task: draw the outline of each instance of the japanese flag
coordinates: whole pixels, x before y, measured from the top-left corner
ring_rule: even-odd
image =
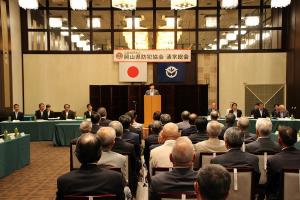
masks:
[[[120,62],[119,65],[119,81],[122,82],[147,82],[147,62]]]

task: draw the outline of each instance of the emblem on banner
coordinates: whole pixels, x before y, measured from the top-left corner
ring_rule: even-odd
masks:
[[[175,78],[176,77],[178,73],[178,69],[177,68],[173,66],[169,66],[169,67],[165,69],[166,73],[166,76],[169,78]]]

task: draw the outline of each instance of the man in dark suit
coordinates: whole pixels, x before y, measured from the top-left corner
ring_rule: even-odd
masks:
[[[272,112],[272,117],[273,117],[277,118],[279,111],[279,104],[274,104],[273,108],[274,108]]]
[[[208,139],[208,134],[207,136],[206,130],[208,122],[206,118],[204,117],[197,117],[195,121],[195,125],[197,129],[197,133],[192,133],[194,134],[189,135],[189,139],[191,140],[193,144],[195,144],[197,143]]]
[[[70,106],[69,104],[65,104],[64,107],[64,109],[61,114],[61,118],[59,118],[63,120],[70,119],[75,119],[76,115],[76,113],[74,111],[70,110]]]
[[[237,103],[232,103],[231,110],[229,110],[229,114],[230,113],[234,114],[236,118],[240,118],[242,115],[242,111],[237,108]]]
[[[217,104],[214,102],[213,102],[208,110],[207,115],[208,116],[210,116],[211,112],[214,111],[219,112],[217,108]]]
[[[212,165],[213,164],[220,164],[224,166],[225,167],[231,168],[248,167],[253,169],[254,170],[255,184],[257,185],[259,181],[260,175],[259,164],[258,166],[259,161],[258,157],[249,153],[240,151],[243,144],[243,136],[240,129],[236,127],[232,127],[228,129],[227,129],[224,136],[225,142],[225,144],[228,150],[225,154],[217,156],[211,160]]]
[[[149,88],[145,93],[145,95],[149,95],[152,96],[156,95],[160,95],[158,90],[156,90],[154,85],[152,82],[150,85],[149,83]]]
[[[111,127],[116,131],[116,134],[115,143],[112,149],[112,151],[122,154],[128,154],[130,157],[131,168],[132,174],[131,180],[133,180],[134,181],[130,182],[130,188],[132,193],[134,194],[136,193],[138,176],[136,175],[139,173],[140,165],[140,161],[137,156],[135,150],[134,144],[132,144],[123,140],[122,141],[123,132],[123,128],[122,124],[118,121],[113,121],[108,125]]]
[[[222,129],[222,130],[218,137],[220,140],[224,140],[224,134],[227,129],[234,126],[236,118],[236,116],[232,113],[228,113],[225,117],[225,125]]]
[[[195,191],[197,195],[197,200],[214,200],[218,199],[219,200],[223,200],[227,199],[229,193],[231,182],[231,177],[229,173],[224,167],[220,165],[210,164],[199,170],[194,186],[195,186]]]
[[[247,144],[256,140],[257,138],[257,136],[255,134],[251,133],[248,131],[249,123],[249,119],[246,117],[243,117],[239,118],[239,119],[237,123],[237,127],[241,130],[241,134],[243,135],[245,144]]]
[[[107,112],[105,107],[100,107],[97,112],[99,113],[100,117],[99,125],[102,127],[103,126],[109,126],[109,122],[110,124],[111,120],[107,119]]]
[[[93,108],[91,104],[87,104],[86,108],[87,106],[87,110],[88,111],[84,112],[84,115],[86,119],[91,118],[93,113],[94,113]]]
[[[270,117],[268,110],[265,108],[264,109],[264,105],[261,101],[259,104],[259,108],[255,110],[254,114],[254,118],[263,118]]]
[[[181,136],[190,136],[192,134],[198,133],[197,126],[196,128],[195,121],[197,117],[197,114],[193,113],[192,112],[189,116],[189,120],[188,122],[190,125],[190,127],[185,129],[182,129],[181,134]]]
[[[297,141],[297,131],[289,127],[282,126],[280,127],[279,128],[279,136],[278,141],[282,149],[281,152],[275,155],[267,160],[267,177],[268,181],[267,192],[269,199],[279,199],[280,195],[280,187],[281,189],[280,182],[281,174],[283,169],[300,169],[300,150],[297,150],[294,146],[294,145]]]
[[[257,153],[262,153],[266,152],[273,153],[277,153],[281,150],[280,149],[279,145],[273,142],[270,136],[270,135],[272,131],[272,123],[270,119],[266,118],[258,118],[256,124],[256,133],[258,136],[257,140],[246,145],[246,151],[250,153],[256,154]]]
[[[182,137],[177,139],[170,155],[170,159],[173,164],[173,170],[169,172],[161,173],[157,174],[151,178],[151,183],[149,187],[149,200],[155,200],[159,199],[158,194],[161,192],[179,192],[183,191],[186,192],[190,192],[194,191],[194,181],[196,177],[197,173],[192,169],[193,163],[195,157],[193,145],[190,140],[186,137]]]
[[[101,144],[100,139],[93,134],[87,133],[82,135],[79,139],[77,143],[75,152],[77,157],[81,164],[80,169],[72,171],[63,175],[57,179],[57,187],[56,200],[63,200],[65,195],[84,195],[107,194],[115,194],[118,200],[124,200],[124,183],[121,174],[112,170],[101,168],[96,165],[97,161],[101,158]]]
[[[39,106],[39,110],[35,111],[35,113],[36,119],[40,119],[47,120],[48,118],[47,113],[45,109],[45,105],[44,103],[40,103]]]
[[[259,103],[257,103],[253,106],[255,107],[251,110],[250,115],[252,117],[254,117],[255,112],[259,107]]]
[[[55,116],[54,113],[51,109],[51,105],[49,104],[47,104],[46,107],[47,119],[52,118],[56,117]]]
[[[14,107],[14,111],[10,114],[11,120],[18,120],[23,121],[24,119],[24,114],[21,112],[20,111],[19,104],[14,104],[13,109]]]
[[[100,128],[99,122],[100,120],[100,115],[98,113],[94,112],[93,114],[92,112],[91,118],[92,126],[91,133],[92,133],[96,134],[97,132]]]

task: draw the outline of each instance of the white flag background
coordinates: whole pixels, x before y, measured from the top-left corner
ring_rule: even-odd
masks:
[[[147,62],[119,62],[119,81],[122,82],[147,82]]]

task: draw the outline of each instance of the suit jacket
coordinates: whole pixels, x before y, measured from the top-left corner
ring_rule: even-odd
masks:
[[[179,130],[183,130],[189,128],[190,128],[191,125],[190,124],[188,120],[187,121],[183,121],[178,123],[177,124]]]
[[[240,118],[242,115],[242,111],[238,109],[237,110],[237,116],[235,117]],[[233,114],[234,112],[235,111],[231,110],[228,112]]]
[[[192,134],[188,136],[190,140],[191,140],[193,144],[196,144],[197,143],[208,139],[208,137],[206,133],[195,133],[193,134]]]
[[[168,172],[161,173],[156,175],[151,178],[151,183],[149,189],[149,200],[155,200],[159,199],[158,197],[158,193],[161,192],[181,192],[179,191],[188,192],[193,192],[194,190],[194,182],[197,175],[197,172],[196,172],[189,168],[174,168],[172,171]]]
[[[287,110],[281,113],[282,112],[275,112],[273,116],[273,117],[280,118],[285,118],[290,116],[288,111]]]
[[[43,111],[43,113],[42,115],[40,110],[39,110],[35,111],[36,120],[37,119],[42,119],[47,120],[48,118],[48,114],[46,110]]]
[[[18,112],[17,117],[15,113],[16,112],[13,112],[10,114],[11,120],[18,120],[23,121],[24,119],[24,114],[22,112]]]
[[[150,152],[150,146],[154,144],[158,144],[158,135],[156,134],[152,134],[148,136],[145,140],[144,156],[145,162],[148,170],[149,170],[149,166]]]
[[[273,142],[271,138],[269,137],[259,137],[256,141],[246,144],[246,151],[253,154],[266,152],[273,153],[278,153],[281,149],[279,145]]]
[[[131,144],[133,142],[135,146],[136,153],[139,153],[140,151],[140,136],[136,133],[129,131],[131,130],[125,129],[123,133],[123,135],[122,139],[125,140],[129,141],[130,142],[131,140]]]
[[[84,112],[84,115],[86,119],[89,118],[91,118],[91,115],[96,112],[93,111],[92,110],[90,115],[89,111],[85,111],[87,112]]]
[[[257,118],[255,119],[260,118],[265,118],[270,116],[268,111],[265,107],[262,111],[262,115],[260,114],[260,110],[258,109],[255,110],[254,114],[254,118]]]
[[[132,126],[130,126],[129,129],[129,131],[135,133],[139,135],[139,142],[141,145],[141,142],[143,135],[142,131],[144,131],[140,128],[136,128]]]
[[[55,116],[54,112],[51,110],[50,110],[49,114],[48,111],[46,111],[47,119],[52,118],[56,117]]]
[[[225,146],[225,142],[222,140],[217,139],[219,138],[208,138],[208,140],[203,141],[196,144],[195,147],[197,152],[226,152],[227,150]]]
[[[75,112],[70,110],[68,113],[68,115],[67,119],[75,119],[76,115],[76,113]],[[62,110],[61,117],[60,119],[65,120],[66,120],[66,113],[67,112],[63,111]]]
[[[226,123],[224,127],[223,127],[221,132],[218,137],[220,140],[224,140],[224,135],[227,129],[231,127],[233,127],[227,124]]]
[[[284,149],[279,153],[277,154],[272,157],[268,158],[267,163],[267,177],[268,181],[267,192],[270,195],[271,199],[278,199],[279,195],[281,180],[280,182],[282,170],[285,169],[300,169],[300,150],[298,150],[294,147],[289,147]]]
[[[92,128],[91,133],[92,133],[96,134],[97,132],[101,127],[97,124],[92,124]]]
[[[154,89],[154,95],[160,95],[158,90]],[[145,93],[145,95],[150,95],[150,90],[147,90]]]
[[[245,144],[251,143],[252,142],[256,140],[257,138],[256,134],[253,134],[247,131],[242,131],[242,134],[244,134],[244,140]]]
[[[198,131],[195,125],[191,125],[190,127],[182,130],[181,132],[181,136],[188,136],[195,133],[198,133]]]
[[[108,124],[112,121],[110,120],[105,118],[101,118],[99,122],[99,124],[102,128],[102,126],[106,127],[110,125]]]
[[[211,160],[211,164],[220,164],[224,166],[224,167],[233,168],[240,168],[242,167],[253,168],[254,172],[255,184],[257,185],[259,182],[260,174],[259,165],[259,161],[258,157],[249,153],[240,151],[240,148],[232,148],[234,149],[230,149],[227,153],[220,155],[216,157]]]
[[[124,188],[122,176],[120,173],[107,169],[101,168],[94,164],[90,164],[86,165],[82,165],[79,170],[74,170],[70,172],[63,175],[57,179],[57,187],[56,200],[63,200],[65,195],[70,195],[74,194],[79,195],[84,195],[107,194],[116,194],[118,200],[124,200]]]

